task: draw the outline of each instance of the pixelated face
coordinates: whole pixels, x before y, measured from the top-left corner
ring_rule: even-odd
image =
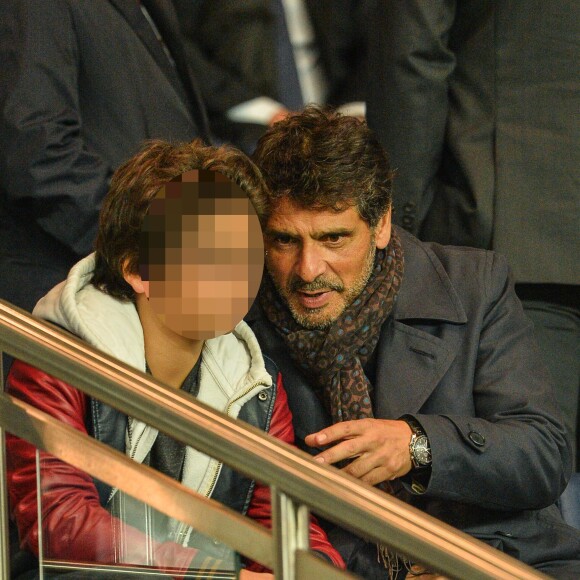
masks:
[[[263,269],[263,244],[260,224],[248,196],[238,186],[216,171],[192,170],[166,184],[152,202],[142,228],[139,271],[151,306],[161,321],[173,331],[187,338],[199,340],[215,337],[230,332],[248,311],[257,293]]]
[[[356,298],[364,288],[371,274],[376,249],[386,247],[390,238],[391,226],[389,213],[384,216],[375,228],[370,228],[353,206],[339,212],[329,210],[311,210],[302,208],[283,197],[271,213],[266,226],[265,235],[267,254],[266,265],[280,296],[284,299],[296,321],[307,329],[324,329],[337,319]]]

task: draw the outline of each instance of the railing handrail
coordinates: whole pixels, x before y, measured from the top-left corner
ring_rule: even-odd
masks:
[[[246,475],[266,483],[300,503],[311,507],[317,514],[419,561],[426,562],[435,569],[455,578],[541,578],[545,577],[531,568],[423,513],[399,500],[361,483],[335,469],[313,462],[308,455],[281,442],[248,425],[231,419],[175,389],[170,389],[151,377],[89,346],[77,338],[0,300],[0,349],[73,385],[90,396],[102,401],[219,460]]]

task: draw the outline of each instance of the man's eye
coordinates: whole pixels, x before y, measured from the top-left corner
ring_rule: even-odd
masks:
[[[275,236],[274,238],[274,242],[279,245],[289,245],[293,243],[295,241],[289,236]]]
[[[329,243],[334,244],[338,243],[342,241],[344,236],[340,234],[329,234],[324,237],[324,241]]]

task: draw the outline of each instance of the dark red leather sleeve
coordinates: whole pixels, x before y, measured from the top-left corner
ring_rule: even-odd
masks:
[[[90,562],[115,563],[118,559],[114,536],[118,523],[100,504],[97,490],[91,476],[41,451],[40,462],[44,557]],[[15,360],[8,378],[8,393],[80,431],[86,434],[85,419],[87,411],[87,397],[75,388],[25,363]],[[7,447],[8,486],[13,514],[17,524],[22,548],[38,555],[37,491],[36,486],[36,451],[33,445],[7,434]],[[155,568],[173,572],[186,569],[197,551],[171,543],[155,544]],[[123,526],[128,546],[143,546],[143,535],[137,529]],[[135,564],[145,564],[145,554],[130,549],[125,559]]]
[[[114,538],[119,524],[100,503],[97,490],[91,476],[46,453],[40,453],[44,550],[45,557],[69,560],[105,563],[117,563],[119,550]],[[15,361],[8,377],[8,390],[10,394],[86,434],[87,397],[75,388],[21,361]],[[36,450],[33,445],[7,434],[8,484],[12,511],[17,524],[22,548],[38,555],[37,491],[36,486]],[[168,542],[155,545],[155,567],[180,576],[178,571],[186,569],[197,551]],[[278,390],[269,433],[292,445],[294,436],[286,395],[279,375]],[[269,486],[257,484],[247,515],[271,528],[271,512]],[[310,527],[311,548],[324,554],[337,566],[345,567],[341,557],[331,546],[324,532],[313,517]],[[124,530],[128,546],[143,546],[142,532],[125,525]],[[145,564],[145,554],[129,550],[125,559],[135,564]],[[255,571],[266,570],[261,566],[253,563],[249,568]]]
[[[270,426],[269,434],[289,444],[294,445],[294,432],[292,424],[292,416],[288,405],[287,396],[283,386],[281,374],[279,372],[277,380],[277,394]],[[247,515],[266,527],[271,529],[271,511],[270,490],[268,486],[256,482],[254,491]],[[343,560],[339,553],[333,548],[324,532],[315,518],[311,515],[310,530],[310,543],[311,549],[324,555],[335,565],[340,568],[346,568]],[[256,562],[250,562],[247,567],[249,570],[262,572],[268,570]]]

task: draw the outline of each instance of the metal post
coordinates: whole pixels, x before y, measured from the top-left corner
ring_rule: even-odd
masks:
[[[310,547],[310,512],[308,506],[303,504],[297,504],[293,502],[295,508],[297,528],[296,532],[297,542],[296,550],[308,550]]]
[[[295,580],[296,576],[296,550],[309,550],[309,511],[306,505],[298,505],[287,495],[277,490],[275,486],[271,486],[273,530],[276,551],[274,572],[277,580]]]
[[[36,448],[36,476],[37,498],[37,517],[38,539],[38,551],[39,573],[39,580],[44,580],[44,569],[45,565],[44,552],[44,524],[42,512],[42,489],[41,466],[40,450]]]
[[[6,448],[5,431],[0,425],[0,578],[10,578],[9,570],[10,566],[9,541],[9,525],[8,502],[7,477],[6,460]],[[4,353],[0,350],[0,391],[4,391],[4,379],[2,362]]]

